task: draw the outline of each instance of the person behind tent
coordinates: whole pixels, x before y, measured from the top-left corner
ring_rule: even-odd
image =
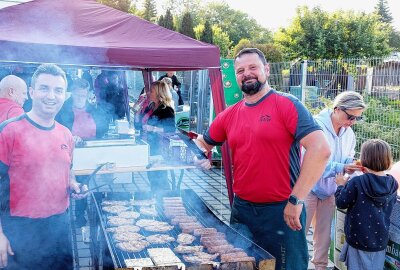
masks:
[[[72,82],[71,91],[71,97],[66,101],[57,115],[56,120],[61,124],[68,128],[71,131],[74,138],[75,146],[81,145],[84,140],[100,139],[105,135],[108,130],[109,117],[102,108],[99,108],[89,103],[88,100],[90,93],[90,85],[87,80],[78,78]],[[83,227],[87,222],[84,213],[87,207],[87,200],[78,200],[75,205],[75,209],[76,227]],[[87,176],[77,176],[76,179],[79,183],[89,185]]]
[[[149,88],[146,89],[144,86],[143,91],[143,92],[133,106],[134,116],[134,127],[137,132],[138,130],[141,136],[143,132],[143,127],[147,122],[154,110],[154,103],[150,101],[150,97],[151,89]]]
[[[161,76],[158,80],[160,81],[164,78],[167,77],[171,79],[172,81],[172,88],[175,89],[179,97],[178,102],[176,106],[184,105],[184,102],[181,93],[181,82],[180,82],[175,74],[175,71],[167,71],[166,74]]]
[[[346,263],[348,270],[372,270],[383,269],[385,258],[385,253],[389,238],[389,234],[390,216],[396,201],[396,197],[398,185],[393,176],[385,173],[392,166],[392,156],[390,147],[388,143],[380,139],[370,139],[362,144],[360,156],[364,174],[350,179],[342,173],[338,173],[336,177],[336,182],[338,186],[335,194],[336,204],[339,209],[347,209],[344,228],[346,241],[340,255],[340,260]]]
[[[5,77],[0,81],[0,123],[10,118],[16,117],[24,114],[23,106],[25,102],[28,98],[27,90],[27,86],[24,80],[14,75],[9,75]]]
[[[111,116],[113,120],[122,119],[127,116],[127,108],[126,110],[127,103],[124,89],[121,84],[118,72],[108,72],[108,83],[105,88],[104,104],[108,112]]]
[[[149,96],[150,102],[154,104],[154,110],[143,127],[143,131],[146,133],[147,141],[150,146],[150,155],[161,155],[161,135],[164,133],[175,132],[175,115],[174,110],[172,107],[172,102],[171,95],[166,84],[161,81],[156,81],[151,83]],[[150,171],[148,174],[151,190],[154,191],[166,190],[170,189],[168,181],[167,171]]]
[[[105,70],[102,70],[100,74],[95,77],[93,88],[94,88],[94,92],[96,99],[97,103],[101,103],[105,101],[105,94],[106,88],[109,82],[108,80],[107,73]]]
[[[175,112],[176,112],[178,107],[179,101],[179,97],[176,91],[172,86],[172,79],[168,77],[165,77],[161,80],[166,83],[168,87],[172,97],[173,107]]]

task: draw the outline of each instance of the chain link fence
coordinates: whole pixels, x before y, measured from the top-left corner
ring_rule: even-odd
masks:
[[[315,114],[324,108],[331,105],[336,95],[344,91],[356,91],[363,95],[368,107],[364,114],[364,121],[356,123],[353,127],[357,137],[357,152],[359,152],[360,146],[366,140],[372,138],[379,138],[385,140],[391,145],[395,161],[400,160],[400,58],[395,56],[390,58],[348,59],[293,62],[270,63],[270,83],[272,87],[280,91],[291,93],[297,97]]]

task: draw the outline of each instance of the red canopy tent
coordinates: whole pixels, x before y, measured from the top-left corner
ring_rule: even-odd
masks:
[[[0,10],[0,61],[7,62],[42,63],[55,63],[65,65],[126,67],[143,71],[145,83],[148,84],[151,79],[150,72],[158,70],[185,70],[208,69],[211,84],[212,94],[215,110],[217,114],[225,108],[218,47],[192,39],[184,35],[164,28],[134,16],[106,6],[92,0],[36,0],[6,8]],[[229,197],[233,199],[231,164],[227,144],[222,149]]]

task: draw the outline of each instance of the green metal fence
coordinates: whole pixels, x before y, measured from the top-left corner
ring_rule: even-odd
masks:
[[[357,148],[366,140],[370,138],[380,138],[385,140],[391,145],[395,161],[400,160],[400,58],[394,57],[390,58],[348,59],[293,62],[270,63],[270,83],[275,89],[293,94],[303,101],[310,110],[315,114],[331,104],[336,95],[344,91],[356,91],[363,95],[369,107],[364,114],[365,120],[354,125],[353,128],[356,134],[358,143]]]

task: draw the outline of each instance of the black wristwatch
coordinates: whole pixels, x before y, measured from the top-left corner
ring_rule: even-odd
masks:
[[[290,203],[294,205],[304,204],[305,203],[304,200],[300,200],[294,195],[290,195],[288,200],[289,202]]]

